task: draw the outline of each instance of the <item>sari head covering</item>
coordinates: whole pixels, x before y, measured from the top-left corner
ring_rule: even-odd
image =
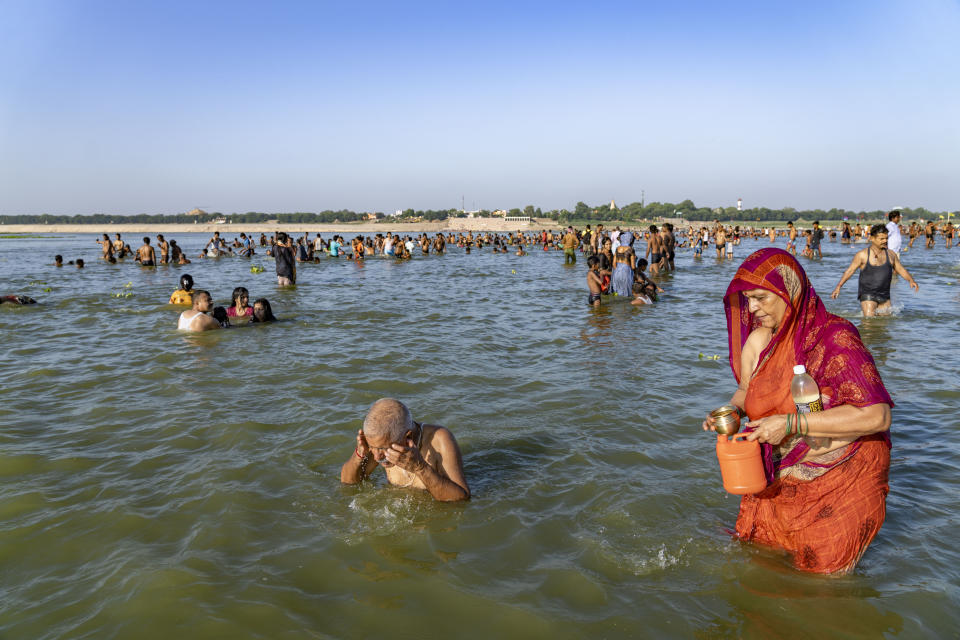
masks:
[[[819,386],[825,409],[846,404],[862,407],[880,403],[894,405],[883,384],[872,357],[863,344],[856,328],[844,318],[828,313],[801,266],[791,254],[781,249],[767,248],[751,254],[741,265],[727,289],[724,300],[726,314],[731,368],[738,383],[745,377],[750,380],[745,409],[752,420],[776,414],[796,412],[790,391],[794,365],[802,364]],[[741,354],[748,337],[761,324],[751,312],[744,291],[765,289],[779,296],[786,304],[786,311],[771,341],[759,356],[757,368],[753,372],[741,370]],[[771,445],[763,443],[762,448],[768,482],[772,482],[777,471],[800,462],[810,449],[801,437],[791,449],[775,461]],[[889,447],[889,437],[885,432],[883,436]],[[854,442],[848,454],[855,453]]]

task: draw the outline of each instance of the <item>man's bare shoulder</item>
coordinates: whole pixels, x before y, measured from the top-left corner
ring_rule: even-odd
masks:
[[[442,453],[445,450],[451,446],[457,446],[456,439],[450,430],[441,425],[427,424],[423,424],[424,434],[429,443],[430,447]]]

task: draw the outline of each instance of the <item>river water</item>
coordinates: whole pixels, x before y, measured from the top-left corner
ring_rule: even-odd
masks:
[[[296,289],[278,290],[270,258],[199,260],[184,268],[102,264],[92,235],[0,240],[0,293],[27,293],[43,303],[30,308],[0,307],[0,638],[357,638],[370,636],[486,638],[781,637],[955,637],[960,624],[960,554],[951,542],[960,518],[958,328],[960,250],[913,248],[903,260],[922,288],[916,295],[899,279],[893,287],[897,313],[886,318],[859,319],[855,277],[827,308],[856,322],[896,403],[887,521],[853,575],[832,578],[797,574],[778,554],[730,540],[739,499],[723,492],[712,437],[699,429],[703,413],[725,402],[733,390],[721,296],[741,259],[769,242],[744,240],[736,261],[694,260],[688,249],[679,251],[677,271],[662,278],[665,295],[649,309],[614,302],[595,312],[586,306],[585,259],[565,268],[561,253],[535,250],[525,257],[457,249],[401,263],[373,258],[361,266],[342,259],[301,266]],[[360,488],[340,485],[338,468],[353,452],[355,435],[367,406],[383,395],[405,400],[417,419],[447,425],[459,440],[473,497],[467,504],[437,504],[422,493],[386,487],[382,474]],[[191,336],[175,331],[178,310],[164,304],[184,271],[225,306],[235,285],[270,299],[280,322]],[[858,246],[825,243],[823,261],[802,260],[817,290],[828,295]],[[54,253],[87,260],[86,269],[52,267]],[[176,240],[194,256],[207,238],[183,233]]]

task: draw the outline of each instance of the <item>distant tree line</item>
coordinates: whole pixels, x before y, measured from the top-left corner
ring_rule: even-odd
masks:
[[[344,210],[334,211],[328,210],[322,212],[270,213],[254,212],[223,214],[216,212],[199,215],[185,214],[148,214],[126,215],[95,214],[89,215],[0,215],[0,222],[7,224],[78,224],[101,225],[113,223],[120,224],[142,223],[149,224],[176,224],[210,223],[223,216],[235,224],[265,223],[274,220],[283,223],[319,223],[350,222],[366,219],[367,214]],[[383,213],[375,213],[377,219],[385,217]]]
[[[636,221],[675,218],[697,221],[783,222],[795,220],[878,220],[886,217],[886,210],[856,211],[833,208],[829,209],[798,210],[791,207],[776,209],[761,207],[738,210],[734,207],[718,208],[698,207],[689,199],[679,203],[659,202],[643,203],[636,202],[620,207],[605,204],[594,206],[579,201],[572,210],[560,209],[545,211],[532,205],[507,210],[507,216],[527,216],[533,218],[549,218],[565,224],[572,220],[583,221],[605,221],[609,220]],[[0,224],[84,224],[88,225],[125,224],[180,224],[209,223],[223,216],[235,224],[266,223],[275,220],[280,223],[344,223],[371,219],[397,221],[441,221],[451,218],[464,217],[468,214],[460,209],[418,210],[410,208],[388,218],[382,212],[360,213],[344,209],[335,211],[283,213],[248,212],[244,213],[162,214],[112,215],[108,214],[76,215],[0,215]],[[946,216],[946,212],[933,212],[921,207],[901,209],[905,219],[936,219],[941,216]],[[492,210],[481,210],[473,214],[481,217],[492,217]]]

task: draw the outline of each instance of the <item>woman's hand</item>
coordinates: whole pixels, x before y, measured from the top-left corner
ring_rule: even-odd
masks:
[[[707,414],[706,418],[702,424],[703,431],[716,431],[716,419],[712,416],[712,412]],[[733,406],[737,406],[737,414],[742,417],[746,415],[742,409],[737,405]],[[729,403],[733,404],[733,402]]]
[[[716,422],[714,417],[709,412],[703,422],[702,427],[704,431],[717,431],[715,426]]]
[[[746,440],[772,444],[773,445],[779,444],[786,436],[786,423],[787,414],[777,414],[756,420],[747,422],[744,426],[756,429],[748,434]]]

